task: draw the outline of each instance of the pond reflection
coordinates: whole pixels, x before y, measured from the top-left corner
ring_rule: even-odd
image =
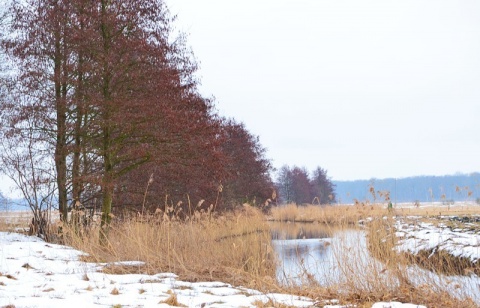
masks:
[[[387,289],[394,289],[400,283],[396,274],[391,274],[388,266],[371,256],[367,247],[367,240],[365,231],[358,229],[332,229],[320,224],[290,223],[271,223],[272,242],[278,258],[277,279],[280,283],[288,286],[297,285],[317,284],[326,287],[339,287],[344,288],[351,287],[357,290],[370,290],[380,285]],[[402,269],[412,284],[417,286],[428,285],[438,292],[447,292],[458,298],[470,297],[475,301],[480,302],[480,293],[478,289],[480,285],[480,278],[476,276],[448,276],[440,275],[421,269],[417,266],[409,266]]]
[[[277,240],[307,239],[329,238],[333,233],[333,229],[324,225],[316,223],[300,223],[278,222],[271,222],[269,223],[272,235],[272,239]]]
[[[331,248],[332,235],[336,232],[332,228],[321,224],[305,223],[282,223],[276,222],[271,224],[271,230],[273,242],[280,264],[277,269],[277,279],[282,283],[288,285],[294,284],[299,285],[304,283],[319,282],[325,282],[322,278],[324,272],[332,272],[334,257]]]

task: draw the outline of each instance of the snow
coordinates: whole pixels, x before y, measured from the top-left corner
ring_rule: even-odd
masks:
[[[154,275],[132,274],[118,275],[102,273],[100,269],[113,264],[84,262],[79,259],[84,253],[70,247],[48,243],[38,238],[14,233],[0,232],[0,307],[12,305],[17,308],[24,307],[64,307],[68,305],[74,307],[94,307],[99,306],[110,307],[117,305],[124,307],[170,307],[163,302],[174,294],[178,302],[189,307],[255,307],[254,303],[257,301],[278,303],[296,307],[321,307],[321,303],[316,303],[313,299],[286,294],[272,293],[264,293],[251,289],[220,282],[182,282],[174,273],[159,273]],[[376,303],[371,307],[380,308],[401,308],[424,307],[415,305],[392,302],[393,303]],[[140,266],[141,262],[132,261],[128,262],[115,263],[115,265]],[[325,307],[334,308],[348,307],[339,305],[332,301]]]
[[[398,302],[388,302],[390,303],[384,302],[378,302],[380,303],[376,303],[371,307],[374,308],[426,308],[426,307],[422,305],[406,304]]]
[[[452,229],[443,223],[435,225],[431,223],[421,222],[419,217],[410,217],[409,220],[415,221],[407,223],[401,219],[397,219],[395,227],[397,231],[396,236],[400,239],[396,248],[398,252],[407,252],[415,255],[422,251],[442,250],[456,257],[463,257],[475,263],[480,259],[480,231],[473,228],[469,229],[456,228]],[[447,219],[445,216],[443,219]]]

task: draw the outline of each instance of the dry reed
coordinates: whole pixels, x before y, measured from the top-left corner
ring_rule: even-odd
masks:
[[[110,271],[121,273],[136,271],[152,273],[165,272],[174,272],[182,279],[193,281],[204,280],[220,280],[234,284],[241,284],[258,288],[272,287],[276,285],[274,280],[275,272],[275,255],[272,247],[269,228],[261,212],[251,208],[215,218],[207,217],[199,220],[186,222],[147,220],[134,218],[118,223],[113,223],[109,237],[108,247],[99,246],[98,230],[91,230],[87,236],[80,237],[72,230],[65,235],[66,244],[70,245],[89,254],[91,261],[108,262],[132,260],[145,262],[145,266],[135,267],[110,267]]]
[[[471,299],[461,300],[446,292],[437,279],[426,276],[418,277],[414,284],[409,270],[415,260],[407,256],[394,253],[395,240],[392,215],[419,215],[432,216],[454,213],[473,214],[474,210],[463,208],[459,210],[452,207],[448,213],[443,209],[427,208],[394,209],[390,212],[383,206],[301,206],[290,205],[273,209],[269,220],[299,222],[312,222],[308,228],[291,227],[292,238],[303,234],[307,237],[317,229],[328,235],[339,232],[343,234],[338,241],[332,243],[330,248],[336,258],[335,271],[328,276],[328,286],[323,286],[310,280],[311,284],[279,286],[275,279],[276,273],[276,262],[269,226],[261,212],[251,207],[213,218],[209,215],[185,222],[140,217],[136,217],[113,223],[107,247],[99,245],[98,230],[92,229],[82,237],[72,230],[64,229],[64,243],[88,253],[90,261],[105,262],[136,260],[146,262],[143,266],[109,266],[106,270],[117,273],[144,272],[148,273],[175,272],[181,279],[193,281],[220,280],[236,285],[243,285],[265,291],[280,291],[309,296],[319,300],[338,299],[344,303],[352,303],[360,307],[370,307],[374,301],[400,301],[422,304],[428,307],[478,307]],[[349,231],[359,220],[371,220],[358,235],[353,236]],[[454,268],[456,261],[451,259],[445,266]]]
[[[271,212],[271,220],[278,221],[303,222],[316,222],[324,224],[341,226],[344,225],[357,224],[359,220],[364,219],[368,217],[382,215],[386,213],[386,210],[381,206],[376,205],[364,206],[339,205],[337,206],[313,206],[315,205],[298,206],[293,204],[273,208]]]
[[[309,273],[306,268],[301,286],[286,286],[291,292],[323,300],[335,298],[344,303],[354,304],[360,307],[370,307],[375,301],[396,301],[422,304],[428,307],[479,307],[466,293],[458,289],[457,297],[448,292],[448,281],[440,276],[432,275],[425,271],[413,270],[418,261],[410,256],[395,253],[396,238],[394,234],[394,216],[402,212],[401,208],[389,211],[385,206],[330,206],[324,207],[287,205],[272,210],[271,221],[309,222],[312,229],[331,229],[330,233],[336,235],[329,248],[334,255],[335,263],[331,270],[327,273],[324,268],[320,278],[319,273]],[[430,212],[432,216],[438,216],[443,209],[418,209],[408,209],[408,215]],[[458,267],[461,260],[452,259],[442,265],[450,271],[459,273]],[[475,212],[471,209],[451,209],[452,212],[464,214]],[[293,237],[311,228],[299,230],[289,226],[293,231]],[[358,226],[358,220],[364,220],[365,225]],[[430,267],[439,267],[439,261]],[[322,280],[322,286],[317,282]]]

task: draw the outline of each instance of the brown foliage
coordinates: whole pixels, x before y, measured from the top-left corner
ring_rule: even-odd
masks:
[[[79,205],[103,210],[102,225],[109,225],[112,203],[122,208],[156,208],[181,201],[185,204],[206,199],[206,204],[224,204],[233,200],[260,198],[266,199],[270,184],[268,174],[269,164],[257,139],[250,135],[243,125],[221,119],[214,113],[212,101],[198,94],[198,80],[194,76],[197,66],[185,44],[183,35],[172,40],[171,19],[163,1],[151,0],[142,1],[130,0],[116,1],[62,0],[50,1],[29,0],[13,4],[8,14],[13,21],[9,30],[17,35],[3,35],[0,42],[4,50],[11,58],[18,72],[7,80],[9,87],[1,88],[8,93],[8,98],[1,102],[1,114],[6,123],[3,138],[17,136],[30,123],[34,122],[38,132],[33,142],[47,144],[52,153],[49,158],[54,166],[58,200],[62,219],[67,220],[67,206]]]

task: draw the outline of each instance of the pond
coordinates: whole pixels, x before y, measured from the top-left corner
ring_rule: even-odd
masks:
[[[307,283],[318,283],[323,286],[331,286],[345,280],[343,276],[348,275],[345,271],[353,271],[357,265],[368,262],[375,263],[380,266],[380,262],[368,257],[366,242],[364,231],[353,229],[335,229],[321,224],[285,223],[273,222],[271,226],[273,243],[280,263],[277,268],[277,280],[286,285],[301,285]],[[347,251],[351,253],[342,253]]]
[[[314,284],[322,286],[339,288],[343,290],[368,291],[382,289],[386,292],[398,286],[399,280],[404,276],[415,286],[427,285],[436,292],[446,291],[459,298],[471,297],[475,302],[480,302],[480,279],[476,276],[451,276],[439,275],[415,266],[410,266],[402,269],[402,275],[389,274],[390,268],[370,255],[367,246],[366,231],[359,229],[336,229],[320,224],[284,223],[272,222],[271,226],[273,243],[279,262],[276,275],[279,282],[285,285],[297,285]]]

